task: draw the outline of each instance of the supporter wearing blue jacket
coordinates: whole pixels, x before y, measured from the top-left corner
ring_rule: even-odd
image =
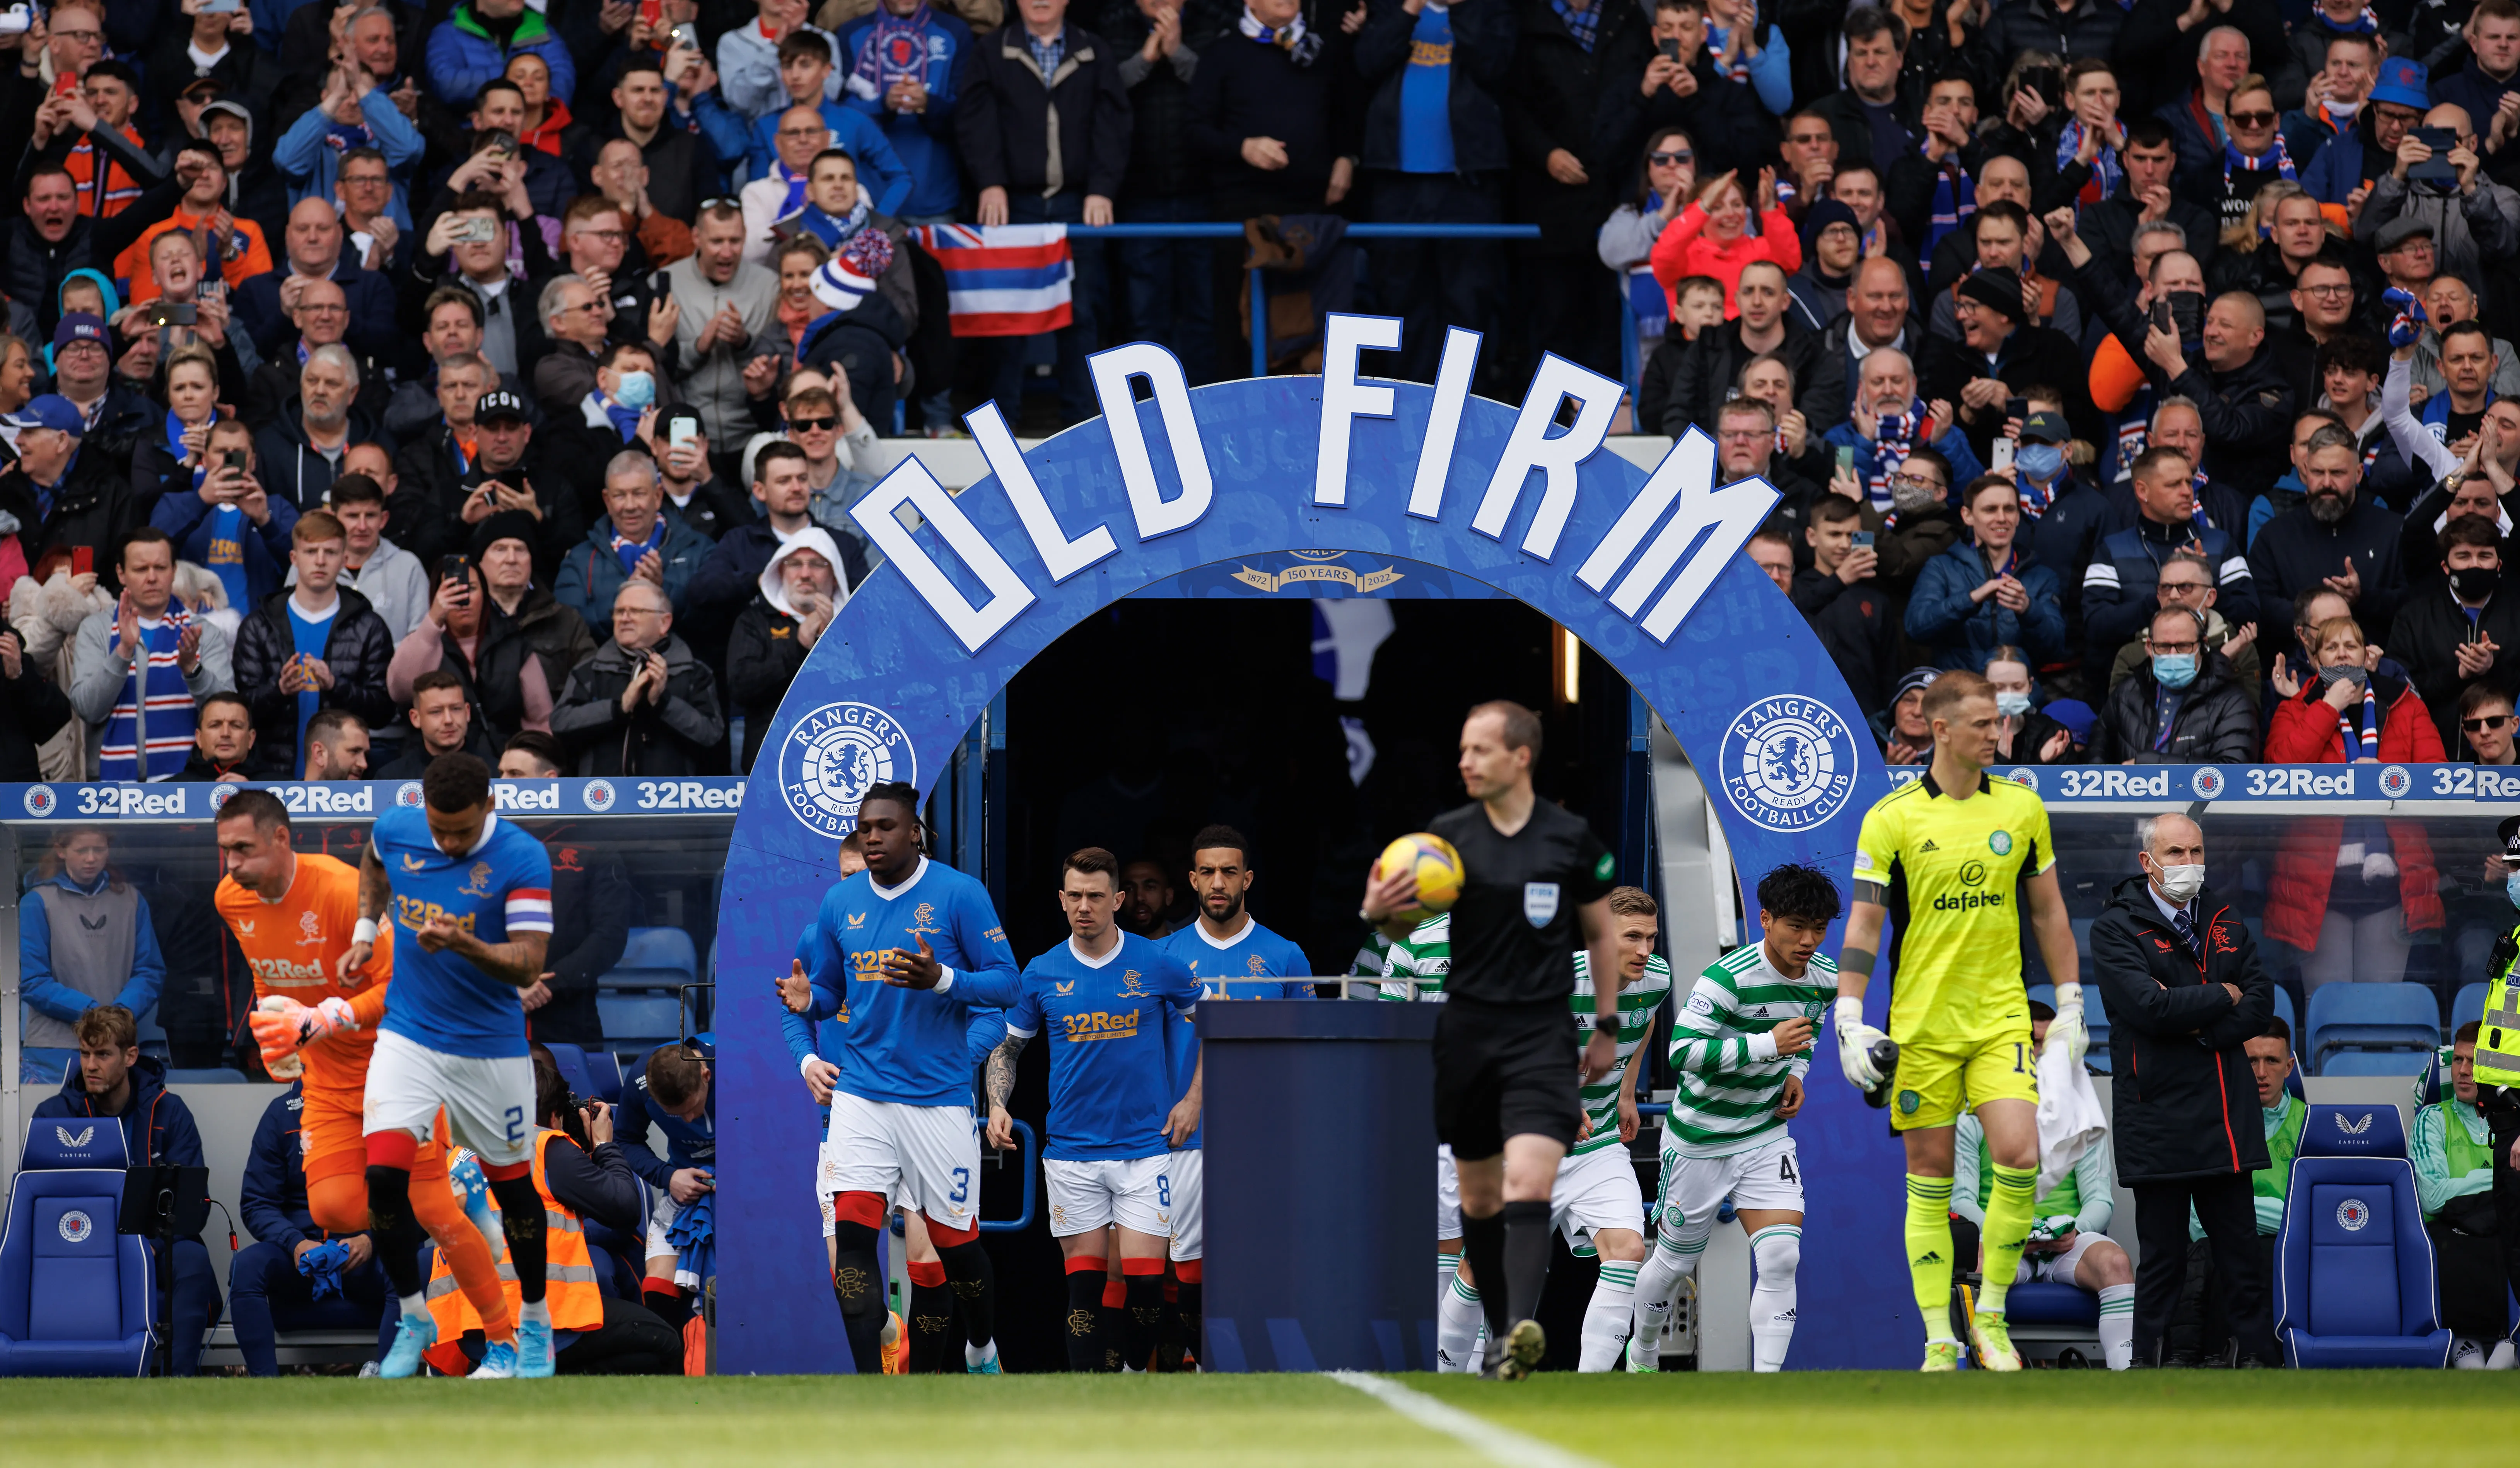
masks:
[[[114,1003],[87,1010],[75,1025],[79,1059],[61,1083],[60,1090],[35,1107],[35,1118],[113,1120],[123,1132],[130,1166],[204,1166],[204,1157],[198,1127],[183,1099],[165,1089],[165,1062],[139,1052],[135,1012]],[[172,1366],[175,1376],[196,1376],[206,1332],[219,1316],[221,1300],[206,1249],[198,1236],[174,1239],[172,1263]],[[168,1261],[156,1241],[151,1241],[154,1268],[168,1268]]]
[[[289,200],[292,207],[311,197],[331,204],[337,200],[338,176],[347,151],[372,147],[382,154],[394,187],[389,210],[399,227],[409,232],[408,182],[426,151],[425,141],[413,123],[404,117],[385,89],[375,85],[353,104],[345,92],[327,92],[319,105],[297,115],[273,144],[273,162],[289,185]],[[351,111],[353,120],[342,119],[340,111]]]
[[[898,216],[902,202],[912,197],[916,179],[892,147],[883,128],[873,119],[837,102],[821,103],[820,111],[832,135],[831,145],[847,154],[858,164],[862,188],[873,200],[873,213]],[[776,154],[776,130],[783,112],[775,112],[752,123],[745,156],[746,178],[766,177]]]
[[[259,525],[248,517],[241,542],[248,606],[254,605],[286,584],[292,532],[300,512],[285,497],[265,495],[267,513]],[[217,519],[213,512],[223,502],[203,498],[211,487],[206,477],[199,490],[173,483],[158,500],[150,523],[172,539],[179,559],[205,566],[211,564],[211,539]]]
[[[2205,557],[2217,582],[2216,611],[2235,626],[2260,620],[2258,588],[2239,537],[2227,529],[2199,524],[2194,519],[2195,497],[2190,461],[2174,449],[2152,449],[2136,459],[2131,485],[2138,512],[2136,523],[2103,537],[2084,575],[2082,611],[2091,667],[2105,672],[2125,645],[2142,636],[2156,608],[2160,568],[2177,551],[2192,551]]]
[[[2007,645],[2026,647],[2039,667],[2061,655],[2069,646],[2056,574],[2045,565],[2027,563],[2014,543],[2022,519],[2018,489],[2008,480],[1990,474],[1970,482],[1962,491],[1960,513],[1972,539],[1956,542],[1922,568],[1906,611],[1905,628],[1909,639],[1930,649],[1938,667],[1980,671],[1995,648]]]
[[[230,1268],[230,1304],[236,1338],[249,1376],[277,1376],[276,1336],[280,1329],[377,1330],[389,1290],[369,1234],[332,1234],[315,1223],[309,1211],[301,1128],[302,1083],[293,1083],[268,1105],[253,1136],[239,1195],[240,1220],[256,1240],[234,1256]],[[338,1244],[348,1257],[334,1272],[339,1289],[318,1302],[316,1277],[301,1270],[300,1260],[326,1244]]]
[[[482,84],[503,74],[508,61],[518,52],[531,52],[543,58],[550,71],[550,94],[563,103],[572,102],[576,72],[571,51],[539,11],[527,9],[523,0],[463,0],[430,31],[426,46],[426,75],[429,90],[440,103],[459,111],[470,110]]]
[[[914,180],[909,196],[888,212],[914,223],[950,219],[960,206],[962,181],[955,141],[955,113],[972,66],[973,35],[964,21],[922,0],[880,0],[878,10],[847,25],[838,36],[839,102],[876,122]]]

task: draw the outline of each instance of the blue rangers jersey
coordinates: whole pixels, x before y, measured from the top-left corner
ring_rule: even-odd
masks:
[[[922,1106],[969,1106],[971,1095],[968,1033],[971,1009],[1008,1007],[1018,995],[1015,962],[985,888],[969,875],[923,857],[912,878],[895,889],[880,887],[870,869],[838,882],[825,896],[809,938],[806,964],[815,999],[806,1019],[836,1018],[841,1045],[824,1057],[840,1067],[835,1090],[870,1100]],[[881,976],[881,955],[889,949],[916,951],[922,938],[948,971],[948,979],[931,992],[891,986]]]
[[[523,932],[552,932],[552,866],[541,842],[492,813],[470,851],[453,857],[439,849],[421,806],[397,807],[377,818],[370,837],[393,890],[386,915],[396,930],[394,981],[380,1027],[440,1053],[476,1058],[524,1056],[529,1048],[519,988],[486,973],[451,951],[428,953],[415,938],[429,921],[443,917],[487,944],[504,944]]]
[[[1125,934],[1101,959],[1086,958],[1071,940],[1035,957],[1021,975],[1019,1000],[1006,1010],[1006,1033],[1027,1039],[1048,1030],[1051,1098],[1044,1157],[1054,1160],[1124,1160],[1162,1155],[1170,1149],[1162,1127],[1181,1090],[1171,1080],[1163,1037],[1167,1011],[1193,1015],[1200,988],[1186,968],[1152,941]]]

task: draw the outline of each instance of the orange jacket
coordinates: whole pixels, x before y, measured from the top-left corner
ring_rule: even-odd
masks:
[[[113,274],[130,282],[129,300],[136,302],[151,300],[160,293],[151,266],[150,245],[157,237],[171,230],[199,231],[207,216],[186,212],[180,207],[165,220],[149,228],[113,261]],[[274,271],[273,259],[258,224],[248,219],[234,217],[231,238],[219,246],[221,278],[232,290],[251,277]]]

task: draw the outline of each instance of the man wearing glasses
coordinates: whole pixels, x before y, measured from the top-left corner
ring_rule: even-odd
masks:
[[[2511,692],[2484,682],[2472,685],[2461,697],[2457,710],[2458,732],[2468,760],[2479,765],[2511,766],[2520,762],[2520,747],[2515,747],[2515,706]]]
[[[2395,165],[2375,180],[2355,226],[2356,240],[2387,245],[2389,226],[2410,223],[2428,225],[2436,268],[2480,286],[2487,260],[2503,257],[2520,245],[2520,195],[2482,174],[2479,143],[2470,114],[2460,107],[2442,104],[2425,112],[2423,125],[2449,129],[2454,141],[2442,159],[2411,129],[2400,145]],[[2427,165],[2446,160],[2452,171],[2448,180],[2429,178]]]
[[[400,334],[396,325],[394,291],[385,277],[365,267],[344,247],[345,236],[338,208],[325,198],[309,195],[291,210],[283,240],[288,268],[251,277],[235,289],[235,316],[251,335],[258,355],[268,360],[284,353],[303,292],[314,283],[329,282],[339,288],[346,309],[346,329],[330,339],[343,339],[362,357],[382,360],[399,356]],[[351,160],[342,163],[342,178],[369,168],[383,176],[382,158],[373,161]]]
[[[2260,599],[2252,568],[2237,536],[2227,528],[2197,522],[2193,461],[2176,449],[2156,446],[2136,459],[2131,485],[2138,513],[2135,524],[2104,537],[2084,576],[2082,604],[2092,667],[2115,656],[2124,643],[2147,629],[2158,606],[2156,588],[2176,553],[2193,550],[2211,569],[2225,616],[2237,623],[2255,622]]]
[[[563,217],[562,245],[565,269],[583,281],[608,307],[608,339],[666,348],[673,339],[680,310],[678,301],[658,296],[645,271],[623,269],[631,237],[619,208],[601,196],[584,196],[570,204]]]
[[[2197,553],[2183,550],[2173,554],[2162,566],[2154,597],[2159,610],[2179,609],[2196,613],[2205,621],[2204,647],[2220,653],[2228,660],[2254,708],[2260,696],[2260,663],[2255,624],[2235,625],[2215,608],[2220,596],[2210,564]],[[2136,639],[2121,647],[2107,677],[2110,690],[2147,664],[2152,650],[2142,639]]]

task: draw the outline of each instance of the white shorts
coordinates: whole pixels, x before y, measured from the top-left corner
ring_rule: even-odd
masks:
[[[1170,1152],[1168,1170],[1171,1223],[1169,1258],[1176,1262],[1199,1261],[1203,1256],[1203,1152],[1196,1147]]]
[[[1113,1223],[1147,1234],[1170,1235],[1171,1223],[1169,1167],[1173,1153],[1129,1160],[1050,1160],[1043,1163],[1053,1235],[1062,1237],[1092,1232]]]
[[[430,1140],[440,1107],[448,1118],[448,1144],[472,1148],[486,1166],[511,1166],[530,1161],[536,1137],[534,1075],[530,1056],[468,1057],[435,1051],[398,1033],[379,1033],[368,1070],[363,1107],[363,1134],[405,1130],[423,1141]]]
[[[819,1177],[827,1194],[864,1191],[922,1214],[951,1229],[966,1230],[975,1226],[980,1140],[968,1106],[921,1106],[876,1101],[835,1090],[832,1097],[830,1129],[822,1148]]]
[[[1660,1227],[1675,1232],[1692,1220],[1711,1218],[1729,1195],[1735,1210],[1778,1210],[1799,1212],[1805,1209],[1796,1147],[1790,1134],[1781,1133],[1746,1150],[1720,1157],[1684,1156],[1667,1146],[1661,1154],[1662,1178],[1659,1210]]]
[[[835,1237],[833,1202],[834,1180],[838,1175],[827,1141],[818,1146],[815,1188],[823,1235],[827,1240]]]
[[[1558,1165],[1551,1200],[1552,1226],[1564,1231],[1571,1249],[1602,1230],[1622,1228],[1641,1233],[1644,1227],[1643,1201],[1629,1150],[1623,1145],[1610,1145],[1592,1152],[1567,1157]]]
[[[2094,1243],[2111,1242],[2105,1234],[2079,1229],[2071,1246],[2063,1253],[2035,1256],[2024,1252],[2016,1271],[2014,1283],[2045,1282],[2076,1285],[2076,1271],[2085,1254]]]
[[[1437,1238],[1439,1242],[1457,1241],[1462,1237],[1462,1230],[1458,1173],[1450,1145],[1439,1143],[1437,1154]]]

